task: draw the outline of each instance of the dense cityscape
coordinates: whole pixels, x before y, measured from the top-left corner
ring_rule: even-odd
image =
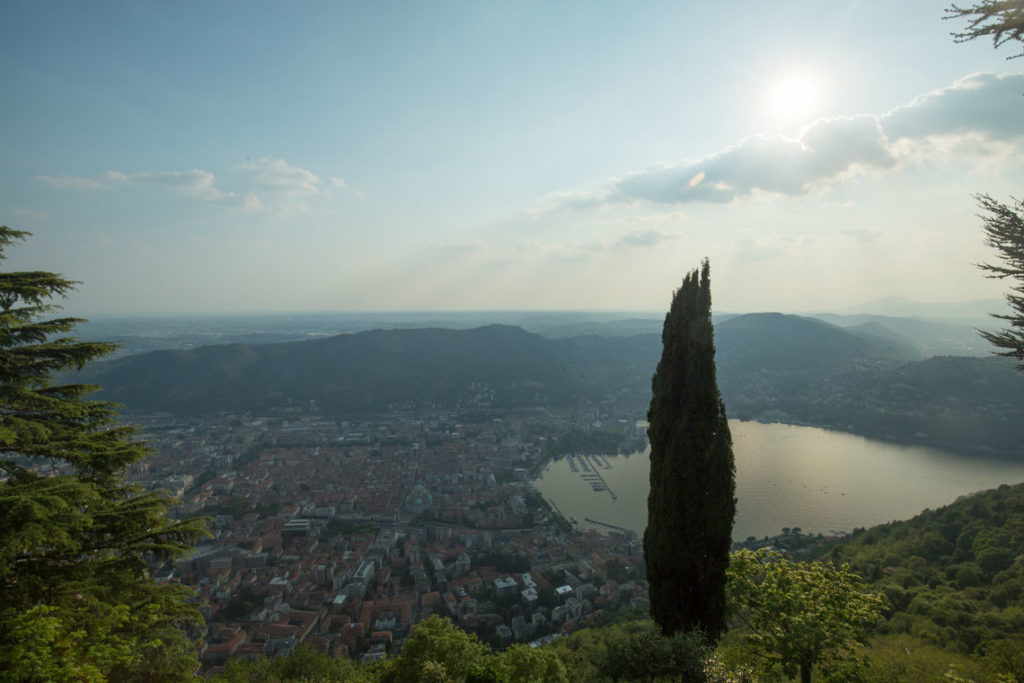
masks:
[[[608,419],[594,409],[562,412],[536,411],[461,423],[454,413],[439,412],[428,417],[396,414],[371,420],[342,421],[289,412],[271,417],[231,416],[187,421],[167,416],[137,418],[156,453],[132,467],[131,478],[179,497],[176,516],[209,515],[211,536],[197,546],[194,554],[162,569],[160,579],[194,586],[209,628],[202,645],[202,662],[211,673],[232,657],[287,654],[302,642],[333,655],[375,659],[396,651],[414,624],[440,613],[495,646],[542,640],[596,619],[606,610],[647,603],[639,538],[628,532],[577,531],[531,486],[532,473],[550,457],[553,435],[593,430],[635,440],[642,429],[620,430],[621,418]]]

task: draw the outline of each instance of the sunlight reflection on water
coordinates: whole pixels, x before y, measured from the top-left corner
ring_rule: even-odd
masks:
[[[964,494],[1024,480],[1024,465],[1009,460],[961,455],[932,448],[891,444],[848,434],[815,428],[730,420],[737,471],[737,514],[733,535],[736,540],[778,534],[783,527],[801,527],[804,532],[825,533],[909,518],[927,508],[944,506]],[[537,489],[566,515],[578,518],[580,528],[601,528],[586,523],[585,517],[642,532],[646,526],[649,461],[647,451],[627,455],[603,456],[612,468],[599,470],[615,499],[606,491],[595,491],[581,471],[573,472],[565,458],[550,463],[535,482]]]

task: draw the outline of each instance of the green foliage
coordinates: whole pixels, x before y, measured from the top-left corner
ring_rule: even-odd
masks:
[[[675,293],[663,326],[663,353],[652,380],[653,393],[648,414],[651,465],[647,528],[644,535],[644,553],[650,592],[651,616],[667,634],[699,628],[711,642],[725,630],[725,581],[735,509],[734,465],[731,438],[723,403],[717,387],[711,310],[710,267],[706,259],[700,271],[691,271]]]
[[[597,628],[580,630],[567,637],[559,638],[550,647],[565,663],[573,681],[587,681],[610,680],[614,681],[643,680],[704,681],[705,652],[699,634],[694,632],[681,632],[668,636],[663,635],[657,625],[650,618]]]
[[[975,197],[983,212],[981,216],[987,246],[994,248],[1001,263],[995,264],[984,263],[978,266],[991,278],[1011,280],[1011,287],[1005,298],[1011,310],[1010,314],[994,314],[995,317],[1009,323],[1008,328],[998,332],[981,331],[981,335],[998,349],[998,355],[1011,356],[1018,360],[1018,369],[1024,370],[1024,201],[1013,199],[1007,205],[983,194]],[[1012,32],[1014,39],[1020,41],[1024,32],[1024,2],[996,3],[1015,6],[1014,10],[1004,12],[1015,15],[1016,25]]]
[[[1024,42],[1024,3],[1020,0],[983,0],[971,6],[963,8],[953,4],[946,11],[943,19],[959,19],[964,18],[968,20],[968,27],[966,31],[952,33],[958,43],[982,37],[991,36],[993,41],[993,47],[997,48],[1009,41]],[[1011,57],[1024,56],[1023,52]]]
[[[623,638],[609,642],[605,653],[598,661],[598,672],[616,681],[625,680],[675,680],[689,682],[701,682],[705,680],[702,636],[698,631],[680,632],[665,636],[653,629],[632,633]]]
[[[384,683],[412,683],[423,680],[446,681],[457,683],[476,681],[493,680],[493,663],[489,648],[475,636],[459,629],[446,619],[434,615],[417,625],[403,647],[401,656],[389,662],[380,679]]]
[[[985,194],[978,194],[975,198],[983,212],[980,216],[987,245],[995,249],[1001,264],[982,263],[978,265],[991,278],[1011,280],[1010,292],[1005,295],[1010,309],[1010,314],[993,316],[1009,323],[1009,328],[996,332],[981,331],[981,335],[998,349],[1003,349],[997,354],[1016,357],[1019,369],[1024,371],[1024,201],[1013,199],[1007,204],[998,201]],[[954,4],[946,9],[945,19],[968,19],[967,31],[952,34],[957,42],[963,42],[990,35],[995,49],[1011,40],[1024,45],[1024,0],[982,0],[965,9]],[[1024,56],[1024,50],[1012,57]]]
[[[986,668],[980,663],[960,654],[944,651],[924,641],[905,634],[894,636],[880,636],[874,643],[868,654],[870,664],[864,672],[864,677],[867,683],[919,683],[938,681],[953,683],[945,675],[949,671],[958,672],[969,680],[982,681],[994,680],[986,675]]]
[[[496,679],[502,683],[532,683],[537,682],[568,683],[569,678],[565,666],[553,650],[532,647],[522,644],[516,644],[497,655],[493,668],[496,674]]]
[[[76,283],[47,272],[0,272],[0,431],[0,653],[8,670],[22,680],[178,680],[188,678],[198,664],[192,644],[183,629],[200,627],[202,619],[180,586],[161,586],[148,577],[148,564],[183,553],[204,530],[200,521],[175,522],[163,517],[170,499],[160,493],[145,493],[123,481],[123,467],[149,454],[132,429],[117,424],[114,405],[84,398],[96,387],[79,384],[54,385],[51,375],[79,367],[113,349],[112,344],[80,342],[66,335],[79,320],[72,318],[41,319],[56,307],[49,300],[67,295]],[[0,226],[0,260],[3,248],[28,234]]]
[[[850,664],[856,664],[856,645],[864,642],[874,626],[878,623],[886,606],[884,597],[865,588],[861,579],[846,566],[836,567],[823,562],[793,562],[774,552],[741,550],[734,554],[729,566],[729,584],[730,606],[734,617],[746,627],[743,637],[746,647],[761,660],[766,674],[779,670],[789,677],[800,675],[802,682],[810,681],[813,668],[817,667],[826,672],[849,671]]]
[[[910,520],[882,525],[860,533],[823,551],[835,561],[846,562],[858,573],[891,598],[892,606],[886,622],[879,628],[886,633],[911,635],[938,648],[981,657],[991,643],[1007,638],[1024,640],[1024,620],[1021,607],[1024,596],[1024,483],[975,494],[940,509],[924,512]]]
[[[221,674],[212,679],[221,683],[284,683],[293,681],[314,682],[324,682],[368,683],[375,679],[366,668],[347,659],[336,659],[318,652],[308,645],[301,645],[289,656],[269,660],[263,656],[254,660],[238,659],[232,660]]]

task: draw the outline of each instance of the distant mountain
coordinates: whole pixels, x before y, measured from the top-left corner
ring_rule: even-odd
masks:
[[[589,335],[553,340],[511,326],[493,325],[467,330],[429,329],[377,330],[291,343],[219,345],[183,351],[156,351],[91,365],[80,377],[105,387],[102,397],[126,404],[133,412],[160,410],[184,413],[259,411],[315,405],[320,411],[337,414],[378,411],[396,407],[509,408],[604,404],[626,413],[645,414],[650,397],[650,381],[661,352],[660,335],[610,336]],[[1024,377],[1004,358],[935,358],[923,360],[913,341],[874,321],[847,329],[817,319],[771,313],[737,315],[716,323],[718,380],[730,417],[826,426],[885,439],[938,445],[963,450],[988,450],[1024,454]]]
[[[775,313],[753,313],[730,318],[716,326],[716,360],[719,371],[729,374],[752,371],[766,366],[775,370],[815,371],[855,360],[914,360],[922,357],[913,347],[897,338],[853,334],[849,331],[818,319]]]
[[[209,346],[185,351],[160,351],[124,357],[95,367],[90,377],[105,386],[104,396],[142,410],[164,410],[195,413],[214,411],[266,410],[287,405],[304,406],[314,400],[324,411],[377,410],[401,404],[453,404],[460,396],[497,391],[502,405],[562,402],[572,395],[577,382],[551,341],[514,327],[496,325],[467,330],[428,329],[372,331],[300,342]]]
[[[955,322],[868,314],[845,315],[831,314],[817,314],[817,318],[842,327],[851,333],[858,334],[860,330],[867,334],[875,334],[899,340],[917,349],[923,357],[938,355],[989,356],[993,348],[979,336],[975,325]],[[986,328],[999,328],[998,321],[985,321]]]
[[[880,299],[856,306],[836,310],[831,312],[846,315],[867,314],[894,317],[904,317],[956,321],[976,326],[991,324],[990,313],[1006,313],[1007,305],[1003,299],[980,299],[961,302],[937,303],[919,302],[896,296]]]

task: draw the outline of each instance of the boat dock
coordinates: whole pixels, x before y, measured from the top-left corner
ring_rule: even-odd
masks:
[[[618,532],[626,534],[633,534],[636,533],[629,529],[615,525],[598,521],[586,516],[585,521],[592,524],[611,529]]]
[[[578,457],[584,468],[585,473],[581,476],[590,484],[594,491],[600,491],[607,490],[613,501],[617,500],[617,496],[610,488],[600,472],[599,462],[596,455],[580,455]],[[587,468],[586,464],[589,459],[591,467]],[[607,465],[607,460],[604,464]]]

